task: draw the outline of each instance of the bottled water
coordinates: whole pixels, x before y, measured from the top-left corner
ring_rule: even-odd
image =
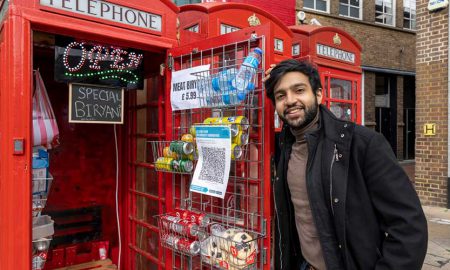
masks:
[[[239,94],[240,98],[244,99],[247,91],[251,91],[255,88],[253,82],[260,62],[261,62],[262,53],[261,49],[257,47],[251,52],[249,54],[245,59],[238,71],[234,80],[232,80],[232,86],[236,89]],[[251,83],[250,88],[254,88],[253,89],[249,89],[249,84]]]
[[[212,79],[212,84],[213,90],[221,94],[221,99],[224,105],[228,105],[237,104],[238,102],[237,94],[236,89],[232,84],[237,72],[235,67],[224,70],[217,74],[217,76]]]

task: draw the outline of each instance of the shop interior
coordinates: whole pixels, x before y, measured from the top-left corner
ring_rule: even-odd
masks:
[[[45,269],[54,269],[81,264],[100,259],[111,264],[110,269],[121,264],[123,269],[125,257],[133,258],[133,269],[152,269],[148,258],[158,257],[158,248],[151,241],[158,236],[148,232],[152,222],[152,216],[158,213],[158,201],[152,203],[148,197],[136,195],[138,189],[158,194],[158,187],[146,179],[157,179],[156,174],[149,167],[148,147],[144,147],[150,133],[157,136],[162,125],[158,117],[158,106],[155,101],[162,96],[162,80],[159,74],[160,64],[164,62],[164,53],[139,50],[143,57],[139,60],[134,54],[132,60],[140,61],[142,66],[138,85],[124,91],[123,100],[123,124],[95,123],[96,114],[92,112],[94,121],[69,122],[70,115],[77,112],[69,110],[69,81],[61,81],[58,77],[62,72],[58,63],[62,57],[55,54],[59,41],[68,37],[36,31],[33,35],[33,69],[34,93],[36,93],[36,85],[43,85],[48,96],[50,106],[53,111],[60,137],[47,142],[47,147],[33,147],[33,175],[32,214],[34,223],[39,217],[48,216],[49,218],[39,220],[40,229],[38,239],[33,234],[32,269],[40,269],[45,262]],[[103,51],[94,55],[97,60],[107,62],[106,58],[107,46],[104,42],[84,41],[88,59],[92,58],[88,51],[101,50],[94,44],[101,44]],[[65,58],[72,68],[97,64],[92,61],[78,61],[78,66],[69,58]],[[107,87],[121,82],[107,77],[102,83]],[[138,237],[134,239],[126,239],[125,230],[134,231]],[[73,49],[73,53],[80,55],[83,51]],[[126,210],[128,209],[141,209],[139,213]],[[81,39],[67,38],[81,43]],[[119,227],[122,233],[120,237],[118,233]],[[83,83],[91,81],[78,80]]]

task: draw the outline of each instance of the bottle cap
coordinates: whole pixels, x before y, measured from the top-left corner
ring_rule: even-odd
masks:
[[[254,49],[254,53],[255,52],[262,56],[263,51],[262,50],[261,48],[257,47]]]

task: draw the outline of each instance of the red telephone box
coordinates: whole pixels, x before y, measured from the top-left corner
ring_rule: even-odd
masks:
[[[361,47],[357,41],[346,32],[338,28],[307,25],[289,26],[294,34],[292,44],[292,54],[294,58],[303,59],[307,59],[316,64],[319,70],[321,76],[324,96],[323,102],[338,118],[355,122],[361,124],[362,117],[361,96],[361,87],[362,70],[360,64]]]

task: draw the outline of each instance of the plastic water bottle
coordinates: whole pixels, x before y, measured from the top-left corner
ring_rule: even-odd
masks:
[[[238,71],[235,78],[232,82],[233,87],[236,88],[241,98],[245,98],[246,92],[250,90],[250,91],[254,89],[254,84],[252,83],[257,71],[258,66],[261,61],[262,55],[262,50],[258,47],[251,52],[249,54],[245,59]],[[249,83],[253,89],[248,89]]]
[[[217,74],[217,76],[212,79],[212,84],[213,90],[221,94],[221,99],[224,105],[230,105],[238,103],[237,94],[235,87],[233,87],[232,82],[236,76],[237,70],[236,68],[232,67],[221,72]]]

